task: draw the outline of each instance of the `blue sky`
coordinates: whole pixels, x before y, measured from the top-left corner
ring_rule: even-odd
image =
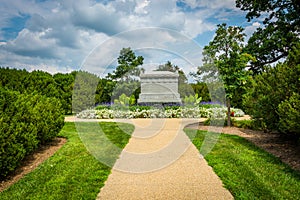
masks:
[[[51,73],[64,72],[81,69],[93,71],[102,75],[107,72],[109,68],[116,65],[116,59],[121,48],[130,47],[135,50],[136,54],[144,56],[144,69],[151,70],[160,64],[164,64],[169,60],[180,67],[187,73],[194,71],[201,63],[201,47],[206,46],[213,37],[217,24],[224,23],[230,25],[243,26],[247,35],[252,34],[255,29],[260,26],[261,22],[246,22],[245,13],[235,7],[235,0],[117,0],[113,1],[105,0],[75,0],[0,0],[0,66],[5,67],[25,68],[30,71],[35,70],[43,70]]]

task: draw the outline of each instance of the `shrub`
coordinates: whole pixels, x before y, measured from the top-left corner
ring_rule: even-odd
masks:
[[[146,110],[150,110],[151,108],[151,106],[144,106],[146,105],[142,106],[141,105],[139,106],[130,106],[129,109],[131,111],[137,111]]]
[[[300,137],[300,95],[296,93],[292,93],[294,94],[288,99],[284,101],[280,104],[278,108],[278,112],[280,117],[279,122],[279,128],[281,132],[290,133],[294,133],[299,135]]]
[[[267,68],[265,72],[255,77],[253,81],[253,87],[249,89],[247,94],[244,99],[244,104],[247,113],[253,116],[251,117],[269,130],[277,130],[281,132],[295,132],[295,134],[299,133],[296,123],[299,123],[299,110],[297,96],[300,92],[300,65],[299,60],[295,59],[300,57],[300,51],[294,49],[290,54],[288,59],[286,62],[277,64],[276,66]]]
[[[262,123],[261,125],[261,121],[253,120],[234,120],[233,118],[232,123],[232,125],[236,127],[241,128],[256,130],[265,130],[264,126],[263,125]]]
[[[100,104],[102,105],[97,105],[95,109],[96,110],[109,109],[110,109],[110,106],[112,105],[108,104]]]
[[[31,95],[21,94],[0,88],[0,163],[0,177],[4,177],[18,166],[23,158],[37,148],[39,144],[44,143],[50,140],[58,134],[64,123],[64,118],[63,111],[60,106],[59,100],[39,95]]]
[[[198,96],[197,92],[195,95],[191,95],[187,96],[184,97],[183,100],[185,106],[198,106],[200,103],[202,99],[202,97],[198,97]]]

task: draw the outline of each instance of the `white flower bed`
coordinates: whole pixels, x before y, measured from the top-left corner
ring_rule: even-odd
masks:
[[[170,110],[157,109],[145,110],[141,110],[137,109],[136,111],[122,110],[111,110],[107,109],[97,110],[85,110],[77,114],[77,118],[90,119],[101,119],[124,118],[179,118],[226,118],[227,109],[226,107],[216,108],[207,108],[209,109],[194,107],[196,108],[191,108],[183,107],[176,110],[168,109]],[[231,110],[234,114],[235,117],[240,117],[244,116],[244,112],[240,109],[232,108]]]

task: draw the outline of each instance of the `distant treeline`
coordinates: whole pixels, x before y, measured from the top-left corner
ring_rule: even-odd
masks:
[[[70,73],[59,73],[52,75],[49,73],[42,71],[36,71],[30,72],[23,70],[8,68],[0,68],[0,87],[9,90],[17,91],[22,94],[37,94],[58,99],[60,101],[64,114],[70,114],[103,103],[112,103],[114,98],[118,98],[123,93],[129,96],[133,94],[137,100],[141,89],[140,88],[139,82],[133,80],[124,82],[111,80],[106,78],[100,78],[97,76],[88,72],[78,71],[74,71]],[[196,93],[201,96],[203,101],[210,101],[209,91],[205,83],[194,83],[192,84],[180,85],[179,88],[182,98],[186,95],[190,95],[190,93]],[[72,103],[73,98],[75,98],[73,104]]]

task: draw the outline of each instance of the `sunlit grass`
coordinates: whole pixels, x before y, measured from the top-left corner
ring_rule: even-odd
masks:
[[[48,199],[95,199],[100,190],[111,171],[111,168],[101,163],[93,156],[89,153],[79,137],[74,123],[66,123],[63,129],[60,133],[60,136],[68,139],[67,143],[57,152],[50,158],[43,163],[37,168],[19,181],[6,190],[0,193],[0,199]],[[109,140],[121,149],[125,147],[130,137],[128,133],[132,133],[134,129],[133,125],[116,123],[101,122],[100,126]],[[112,155],[112,159],[116,160],[118,156]],[[99,149],[101,151],[101,145]]]
[[[277,158],[252,144],[245,139],[238,136],[221,134],[216,144],[210,153],[205,156],[205,158],[210,166],[212,166],[217,175],[221,178],[225,187],[231,192],[236,199],[300,199],[300,174],[292,169]],[[189,130],[185,130],[188,135],[193,135],[193,142],[196,147],[200,149],[204,139],[209,134],[215,134],[204,131],[198,131],[195,137],[193,131]]]

